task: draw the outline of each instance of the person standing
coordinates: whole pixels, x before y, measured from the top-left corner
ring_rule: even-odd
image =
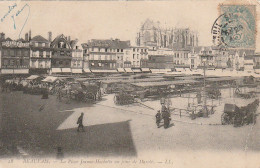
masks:
[[[84,113],[81,113],[80,117],[79,117],[77,122],[78,126],[77,132],[78,131],[79,133],[80,129],[84,132],[85,131],[84,128],[83,123],[83,119]]]
[[[155,118],[156,116],[156,120],[157,128],[161,127],[160,126],[161,118],[161,115],[160,110],[158,110],[156,115]]]

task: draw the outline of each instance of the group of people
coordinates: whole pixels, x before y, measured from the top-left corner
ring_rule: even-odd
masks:
[[[161,110],[158,110],[155,116],[156,118],[156,124],[158,128],[160,128],[160,124],[162,119],[164,120],[164,128],[168,128],[169,127],[169,123],[171,120],[170,112],[169,107],[168,109],[164,103],[161,104],[162,106]]]

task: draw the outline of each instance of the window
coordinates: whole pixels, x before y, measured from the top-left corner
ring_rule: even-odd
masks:
[[[123,52],[123,49],[121,49],[121,52]]]
[[[38,43],[35,43],[35,46],[38,47]],[[59,44],[58,45],[59,47]]]
[[[101,50],[99,47],[98,49],[99,53]]]
[[[63,61],[59,61],[59,65],[62,65],[63,63]]]
[[[137,54],[137,59],[139,59],[139,54]]]
[[[108,50],[109,49],[105,48],[105,52],[108,52]]]
[[[9,61],[6,59],[4,59],[3,64],[5,66],[9,65]]]
[[[135,48],[133,48],[134,53],[135,52]]]
[[[39,57],[41,57],[42,59],[43,55],[43,51],[39,51]]]
[[[15,56],[15,54],[14,50],[11,49],[10,52],[10,56]]]
[[[38,46],[41,47],[43,46],[42,43],[39,43]]]
[[[8,54],[8,50],[6,49],[3,50],[3,55],[7,56]]]
[[[17,56],[21,56],[22,54],[21,50],[17,50]]]
[[[105,55],[105,60],[107,60],[107,55]]]
[[[94,47],[93,48],[92,46],[91,51],[94,51]]]
[[[143,52],[143,49],[141,49],[141,52]]]
[[[120,52],[118,48],[117,51],[118,52]]]
[[[133,59],[135,59],[135,54],[133,54]]]
[[[50,58],[50,52],[48,51],[46,51],[46,57],[49,58]]]
[[[98,59],[101,60],[101,55],[99,55]]]

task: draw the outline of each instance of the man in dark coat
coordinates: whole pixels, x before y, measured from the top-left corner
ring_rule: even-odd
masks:
[[[78,131],[79,133],[80,129],[80,127],[83,132],[85,131],[84,128],[83,123],[83,119],[84,113],[81,113],[80,117],[79,117],[77,122],[78,126],[77,132]]]

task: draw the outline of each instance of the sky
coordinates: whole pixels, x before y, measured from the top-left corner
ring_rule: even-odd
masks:
[[[218,4],[224,2],[215,0],[176,0],[172,1],[111,1],[107,2],[103,1],[49,1],[45,2],[39,1],[26,2],[16,1],[12,2],[8,1],[0,1],[0,31],[5,32],[6,36],[16,40],[20,36],[24,39],[24,34],[30,30],[32,31],[32,36],[41,35],[46,38],[49,31],[53,33],[53,38],[60,34],[74,38],[78,38],[80,42],[86,42],[91,39],[104,39],[117,38],[121,40],[130,40],[132,45],[135,45],[135,41],[136,35],[142,23],[148,18],[154,21],[160,21],[161,24],[170,27],[183,28],[187,27],[199,32],[199,45],[207,46],[212,45],[212,41],[211,28],[215,20],[219,16],[218,9]],[[260,44],[260,33],[257,33],[257,44]],[[258,4],[256,13],[260,14],[260,5]],[[257,26],[258,32],[260,32],[260,23]],[[257,50],[260,51],[260,46],[257,45]],[[14,6],[13,10],[8,6]]]

